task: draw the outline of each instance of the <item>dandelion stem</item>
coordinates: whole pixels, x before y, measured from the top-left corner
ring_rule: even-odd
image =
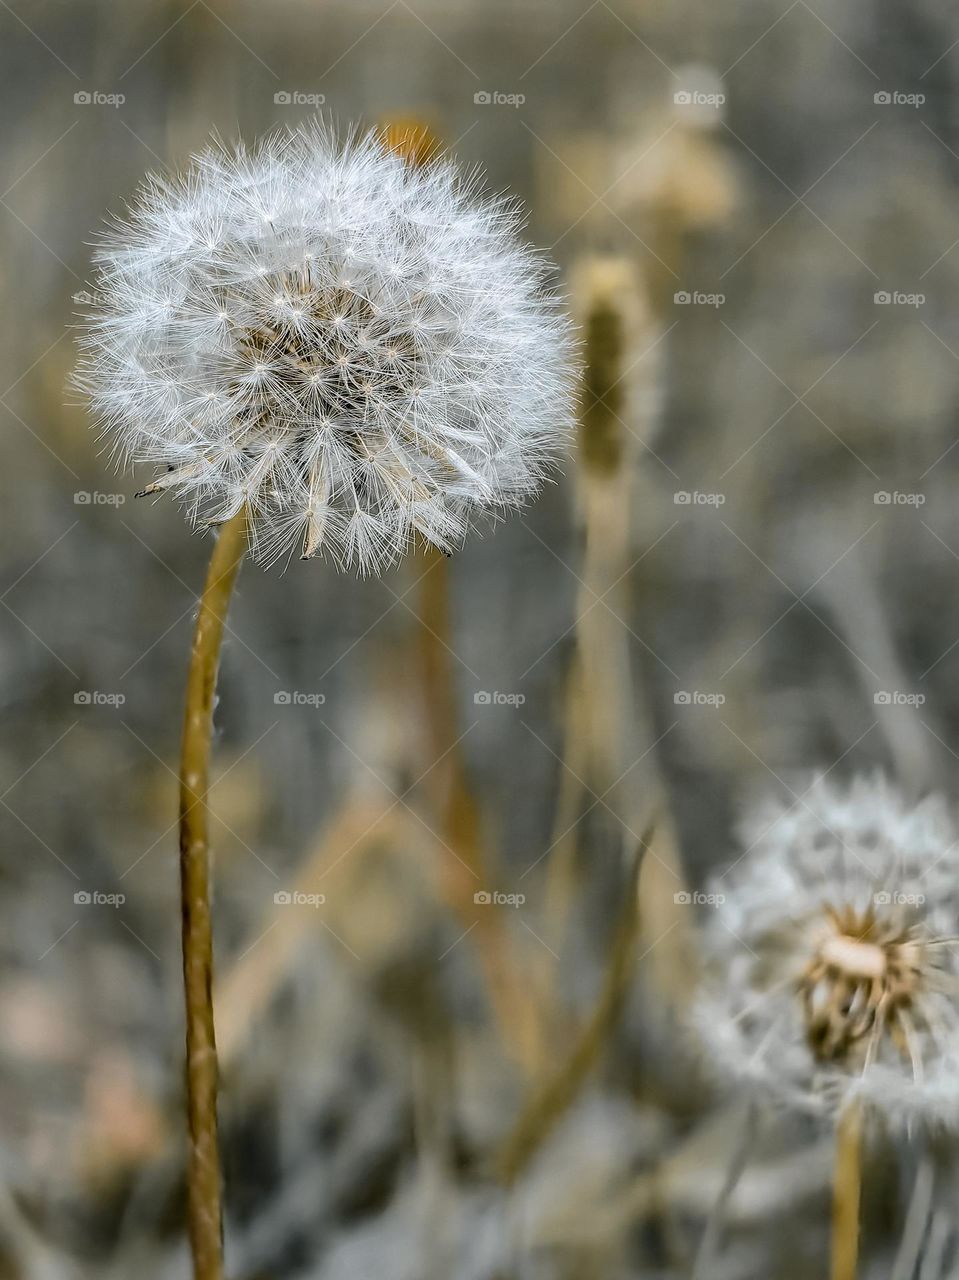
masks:
[[[223,1280],[222,1196],[217,1134],[217,1065],[212,996],[212,928],[210,892],[208,814],[207,799],[215,686],[225,618],[235,581],[247,544],[247,523],[245,509],[222,526],[211,557],[196,622],[190,659],[181,754],[179,823],[183,965],[186,1013],[186,1078],[189,1133],[188,1178],[188,1219],[195,1280]]]
[[[855,1280],[858,1260],[861,1175],[862,1106],[854,1100],[843,1111],[837,1124],[833,1192],[831,1260],[830,1280]]]

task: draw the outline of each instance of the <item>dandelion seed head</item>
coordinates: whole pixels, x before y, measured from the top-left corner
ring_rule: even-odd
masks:
[[[180,176],[146,179],[126,218],[115,223],[97,252],[97,298],[83,329],[77,384],[86,392],[119,461],[152,464],[159,473],[146,492],[172,491],[197,523],[222,522],[247,504],[253,555],[267,563],[298,549],[306,557],[322,553],[362,572],[380,569],[398,558],[418,535],[447,551],[461,543],[474,516],[520,505],[535,492],[564,447],[570,429],[574,374],[570,323],[546,283],[548,267],[520,238],[521,218],[512,202],[487,195],[443,158],[418,168],[393,153],[375,133],[338,140],[326,124],[318,123],[267,137],[253,149],[210,147]]]
[[[846,791],[820,778],[790,803],[772,803],[753,812],[742,828],[744,854],[715,885],[717,907],[704,932],[707,974],[695,1008],[695,1021],[708,1063],[726,1081],[757,1086],[787,1106],[833,1116],[850,1100],[859,1098],[894,1127],[959,1128],[959,842],[944,802],[933,796],[911,806],[882,775],[858,778]]]

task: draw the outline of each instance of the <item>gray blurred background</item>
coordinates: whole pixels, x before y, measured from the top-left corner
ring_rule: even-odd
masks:
[[[209,547],[167,502],[133,504],[138,477],[113,475],[68,381],[93,236],[148,171],[184,163],[212,134],[249,137],[323,111],[342,123],[417,122],[529,207],[529,237],[558,263],[557,282],[582,320],[598,256],[632,280],[618,423],[620,472],[597,480],[575,459],[532,509],[473,540],[446,565],[416,557],[380,581],[353,581],[320,562],[242,572],[221,668],[214,793],[219,1001],[230,1274],[239,1278],[685,1276],[739,1121],[708,1094],[681,1013],[695,970],[696,908],[682,897],[733,858],[736,809],[764,789],[800,798],[809,770],[889,769],[909,791],[954,790],[959,736],[959,510],[955,501],[959,242],[959,16],[942,0],[716,0],[658,5],[635,0],[394,0],[0,3],[2,392],[0,683],[4,722],[0,824],[0,1277],[184,1276],[175,771],[189,633]],[[783,1124],[737,1203],[722,1275],[805,1276],[822,1271],[829,1167],[818,1137]],[[526,1104],[587,1022],[608,979],[618,1002],[590,1068],[508,1189],[489,1170]],[[624,977],[608,960],[637,842],[654,807],[660,815],[640,894],[640,934]],[[880,1201],[896,1221],[900,1161],[874,1171]],[[298,884],[323,904],[284,903]]]

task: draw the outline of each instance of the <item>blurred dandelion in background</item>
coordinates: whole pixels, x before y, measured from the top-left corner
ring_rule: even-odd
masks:
[[[697,1004],[697,1022],[711,1067],[727,1077],[760,1086],[784,1103],[827,1116],[855,1098],[866,1102],[890,1126],[913,1130],[918,1123],[935,1130],[956,1125],[959,1047],[959,839],[943,799],[934,796],[912,805],[882,776],[857,778],[848,789],[818,778],[798,806],[773,801],[753,812],[742,827],[743,859],[713,885],[721,899],[704,940],[704,956],[711,978]]]
[[[841,1169],[852,1172],[858,1205],[858,1152],[842,1151],[844,1133],[858,1146],[861,1121],[875,1119],[906,1137],[918,1131],[954,1132],[959,1112],[959,839],[944,801],[934,795],[910,804],[883,775],[858,778],[846,789],[817,776],[798,803],[771,802],[751,813],[742,830],[743,853],[713,885],[714,913],[702,945],[706,980],[693,1012],[710,1070],[784,1105],[829,1118],[838,1124]]]

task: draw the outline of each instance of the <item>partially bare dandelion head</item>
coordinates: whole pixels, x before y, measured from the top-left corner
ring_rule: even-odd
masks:
[[[696,1006],[696,1021],[711,1065],[729,1079],[760,1085],[782,1101],[812,1112],[834,1114],[857,1097],[895,1125],[958,1126],[959,1113],[959,847],[945,805],[934,796],[910,807],[884,778],[859,778],[847,792],[819,780],[791,805],[775,804],[754,813],[744,828],[746,854],[721,883],[716,916],[706,928],[708,977]]]
[[[84,332],[78,382],[88,395],[120,460],[147,461],[163,469],[145,492],[173,491],[196,522],[221,522],[247,508],[253,554],[267,562],[298,549],[305,558],[326,551],[344,566],[372,571],[395,560],[417,535],[447,551],[460,543],[474,514],[520,504],[535,491],[565,442],[571,419],[570,326],[545,284],[545,265],[518,237],[520,218],[511,202],[481,194],[475,174],[465,177],[446,159],[410,164],[375,133],[338,140],[323,123],[269,136],[253,149],[211,147],[179,177],[146,179],[126,220],[116,223],[98,253],[97,298]]]

